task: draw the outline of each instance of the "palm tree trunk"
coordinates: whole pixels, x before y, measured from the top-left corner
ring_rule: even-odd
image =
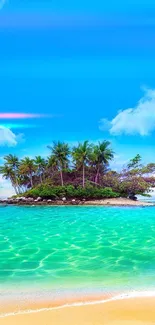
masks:
[[[10,178],[11,184],[14,189],[14,190],[16,194],[17,196],[18,194],[17,187],[16,186],[13,178],[11,176]]]
[[[19,190],[19,186],[16,173],[15,172],[15,176],[14,181],[12,178],[11,181],[12,185],[14,188],[16,194],[18,195],[20,193]]]
[[[83,163],[83,189],[85,186],[85,165]]]
[[[16,194],[17,196],[19,194],[16,186],[14,183],[14,182],[11,181],[12,187],[13,187]]]
[[[19,194],[16,186],[14,185],[12,185],[15,191],[16,195],[18,195]]]
[[[31,187],[33,187],[33,183],[32,174],[30,174],[30,181]]]
[[[61,186],[64,186],[63,175],[62,168],[60,171],[61,182]]]
[[[18,194],[21,194],[22,192],[22,190],[20,186],[18,186]]]
[[[17,193],[15,194],[20,194],[20,187],[18,183],[17,178],[15,182],[16,191]]]
[[[99,173],[99,169],[98,167],[97,172],[95,178],[95,183],[98,184]]]
[[[40,183],[42,183],[43,182],[41,173],[40,175]]]

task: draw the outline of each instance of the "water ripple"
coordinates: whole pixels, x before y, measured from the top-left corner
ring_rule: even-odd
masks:
[[[151,286],[155,281],[155,246],[154,242],[155,238],[155,208],[114,208],[92,207],[8,207],[6,208],[1,208],[0,227],[0,284],[16,284],[17,282],[33,284],[47,283],[51,285],[60,284],[74,283],[78,282],[79,284],[92,282],[106,286],[113,286],[128,285],[129,282],[134,286]]]

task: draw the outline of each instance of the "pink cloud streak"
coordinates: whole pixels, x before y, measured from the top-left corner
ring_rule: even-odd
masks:
[[[38,114],[34,114],[18,113],[0,113],[0,119],[23,119],[34,118],[38,118],[45,117],[45,115]]]

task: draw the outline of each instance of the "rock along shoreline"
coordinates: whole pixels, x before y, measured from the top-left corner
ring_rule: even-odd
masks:
[[[110,198],[98,200],[80,200],[76,199],[68,200],[66,198],[58,199],[60,200],[43,199],[39,197],[37,199],[21,197],[19,198],[13,198],[2,200],[0,200],[0,206],[15,205],[19,206],[23,205],[30,206],[65,206],[74,205],[79,206],[77,205],[87,206],[91,206],[89,205],[96,206],[130,206],[137,207],[143,206],[141,207],[150,206],[155,206],[155,204],[152,203],[132,200],[127,198]]]

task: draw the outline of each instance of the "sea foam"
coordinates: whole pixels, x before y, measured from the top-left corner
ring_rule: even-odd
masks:
[[[10,312],[1,314],[0,317],[1,318],[12,316],[29,314],[48,311],[57,310],[65,308],[78,307],[82,306],[97,305],[106,303],[114,301],[129,299],[136,298],[148,298],[155,297],[155,290],[153,291],[135,291],[128,293],[117,295],[108,299],[104,299],[92,301],[78,302],[71,303],[65,304],[59,306],[46,308],[32,309],[25,310],[21,310],[17,312]]]

